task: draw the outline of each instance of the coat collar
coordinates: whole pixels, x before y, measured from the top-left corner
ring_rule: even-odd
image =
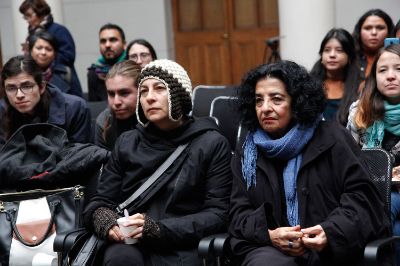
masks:
[[[324,128],[327,128],[338,125],[333,125],[329,122],[321,121],[315,130],[314,135],[306,146],[303,152],[303,157],[301,166],[300,171],[305,166],[311,162],[321,154],[327,150],[334,145],[336,141],[334,137],[332,137],[330,133],[333,130],[324,130]]]
[[[49,115],[48,122],[57,125],[64,125],[65,123],[65,116],[66,112],[65,107],[65,97],[64,97],[62,92],[57,88],[50,84],[49,85],[48,83],[47,88],[51,96],[49,111]]]

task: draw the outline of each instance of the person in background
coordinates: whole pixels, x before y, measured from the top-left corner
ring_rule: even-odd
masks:
[[[55,60],[56,65],[64,65],[70,68],[72,77],[71,78],[74,82],[75,90],[80,92],[82,96],[82,88],[74,65],[76,52],[75,51],[75,44],[72,36],[68,29],[62,25],[54,22],[50,7],[45,0],[24,0],[19,8],[20,13],[23,14],[24,19],[28,22],[28,32],[29,32],[27,40],[28,41],[30,35],[31,35],[38,31],[45,30],[51,34],[56,40],[58,51]],[[24,46],[23,50],[27,53],[30,51],[28,49],[29,45],[27,42]]]
[[[324,119],[329,121],[336,120],[345,127],[347,124],[348,113],[350,105],[358,98],[358,88],[360,80],[358,67],[357,66],[355,48],[351,34],[345,30],[340,28],[332,28],[325,36],[321,43],[319,51],[320,58],[313,67],[310,74],[323,84],[327,100],[327,104],[323,113]]]
[[[87,75],[88,81],[88,101],[102,101],[107,100],[107,95],[105,83],[105,77],[112,66],[116,63],[125,60],[126,54],[125,50],[126,46],[125,35],[121,27],[115,24],[107,23],[100,28],[99,33],[99,49],[101,54],[96,63],[92,64],[88,69]]]
[[[394,26],[392,20],[388,14],[380,9],[371,9],[363,14],[359,19],[354,28],[353,35],[360,72],[362,80],[366,79],[370,72],[373,61],[380,48],[384,46],[384,39],[393,36],[393,30]],[[364,86],[364,82],[361,82],[359,90],[361,91]]]
[[[60,90],[49,83],[43,82],[42,70],[36,62],[28,55],[26,56],[15,56],[8,60],[3,67],[1,74],[1,84],[6,96],[0,102],[0,117],[2,117],[0,129],[0,133],[6,140],[22,125],[34,123],[49,123],[65,129],[67,133],[69,141],[74,142],[86,143],[90,141],[90,112],[82,98],[76,96],[63,93]]]
[[[382,236],[387,236],[389,223],[385,221],[384,204],[361,159],[361,151],[344,127],[339,127],[334,123],[322,120],[325,98],[322,86],[311,77],[305,68],[289,61],[282,61],[277,63],[260,65],[247,74],[239,87],[238,99],[242,125],[249,130],[243,144],[239,146],[232,159],[231,165],[233,176],[229,229],[231,249],[236,258],[244,265],[276,265],[295,266],[306,265],[310,266],[323,265],[363,265],[364,248],[367,243]]]
[[[361,95],[360,99],[351,105],[347,128],[348,128],[356,141],[362,148],[369,148],[380,147],[390,152],[394,158],[393,179],[399,181],[400,179],[400,44],[393,44],[380,50],[377,54],[371,69],[371,73],[366,82],[366,86]],[[399,191],[393,190],[391,194],[391,214],[393,235],[400,236],[400,196]],[[400,245],[396,243],[397,262],[400,263]]]
[[[181,265],[190,266],[203,264],[197,253],[198,242],[205,236],[225,231],[228,216],[229,198],[231,187],[231,174],[229,165],[231,154],[229,142],[218,132],[218,128],[212,118],[194,118],[189,116],[192,106],[191,94],[192,90],[191,82],[186,72],[179,64],[167,59],[160,59],[147,64],[142,70],[138,80],[138,90],[136,113],[138,124],[137,128],[123,133],[117,140],[110,159],[106,165],[99,181],[96,194],[86,208],[83,216],[85,225],[95,232],[100,237],[109,241],[104,254],[103,265]],[[138,226],[127,236],[139,240],[135,245],[123,244],[124,238],[117,223],[118,216],[114,207],[123,202],[134,193],[173,152],[178,146],[186,143],[190,143],[157,181],[141,195],[139,200],[126,207],[130,215],[126,226]]]
[[[112,151],[116,139],[124,132],[135,128],[137,123],[136,115],[137,93],[137,79],[140,73],[140,66],[130,60],[126,60],[115,64],[108,73],[106,77],[106,85],[108,100],[108,107],[96,118],[95,133],[95,137],[94,144]]]
[[[395,33],[395,37],[400,38],[400,18],[399,20],[395,26],[394,33]]]
[[[135,39],[129,43],[126,49],[127,53],[125,58],[131,60],[140,65],[141,69],[142,68],[148,63],[157,59],[157,56],[155,50],[151,44],[147,41],[143,39]]]
[[[55,60],[56,55],[58,52],[58,46],[55,38],[49,33],[45,31],[39,31],[29,36],[29,53],[36,62],[41,68],[43,72],[44,81],[52,83],[55,87],[59,88],[62,92],[82,97],[82,92],[80,89],[79,80],[74,79],[73,77],[71,68],[65,65],[57,64]]]

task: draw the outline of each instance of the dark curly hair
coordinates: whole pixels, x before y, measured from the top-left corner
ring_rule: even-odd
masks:
[[[306,69],[293,62],[284,60],[273,64],[263,64],[249,71],[244,77],[240,85],[237,89],[237,93],[239,101],[239,112],[242,125],[253,132],[259,125],[255,108],[255,89],[258,81],[265,78],[276,78],[282,81],[285,85],[287,91],[291,98],[291,107],[293,119],[298,123],[307,125],[312,123],[323,111],[325,107],[325,97],[322,84],[312,79]]]

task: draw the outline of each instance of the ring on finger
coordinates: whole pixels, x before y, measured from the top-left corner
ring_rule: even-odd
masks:
[[[293,242],[289,240],[288,243],[288,248],[292,249],[293,247]]]

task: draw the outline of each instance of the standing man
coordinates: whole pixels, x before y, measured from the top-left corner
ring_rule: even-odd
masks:
[[[105,78],[109,70],[115,63],[120,62],[124,60],[126,55],[125,50],[126,46],[125,35],[121,27],[115,24],[107,23],[100,28],[99,35],[99,47],[101,55],[95,64],[92,64],[88,69],[88,101],[102,101],[107,100],[107,95],[105,83]]]

